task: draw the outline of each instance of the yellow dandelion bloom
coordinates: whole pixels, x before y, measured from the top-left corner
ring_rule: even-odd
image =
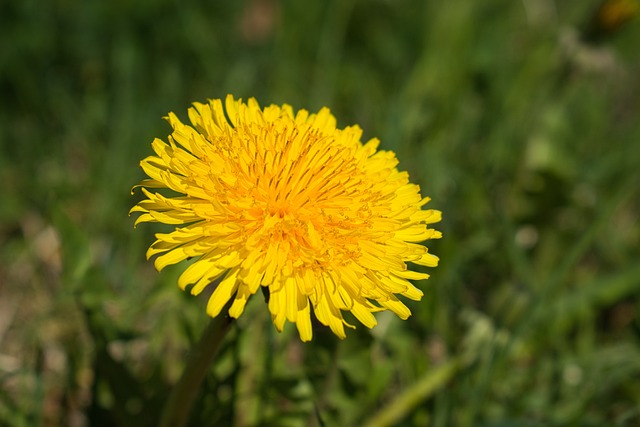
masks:
[[[296,324],[301,339],[306,342],[312,338],[311,312],[340,338],[345,338],[344,326],[353,327],[343,319],[343,312],[350,311],[356,319],[369,328],[377,325],[373,312],[389,309],[404,320],[412,314],[396,295],[419,301],[423,293],[408,281],[428,278],[428,274],[407,270],[407,262],[433,267],[439,262],[420,242],[441,237],[441,233],[426,226],[441,220],[440,211],[421,209],[430,199],[421,197],[419,186],[409,182],[408,173],[397,171],[398,160],[393,152],[376,150],[380,142],[376,139],[361,143],[362,130],[356,125],[338,129],[334,117],[326,107],[315,114],[302,110],[296,112],[288,105],[261,108],[254,98],[245,103],[229,95],[225,100],[210,100],[208,104],[194,103],[187,113],[192,125],[183,124],[172,112],[166,117],[173,129],[167,143],[157,138],[151,144],[156,155],[143,159],[140,166],[150,178],[138,184],[145,196],[131,211],[141,213],[135,223],[156,222],[177,225],[173,232],[158,235],[146,254],[148,258],[155,256],[155,266],[158,270],[189,258],[197,258],[179,277],[178,285],[196,295],[211,284],[216,286],[207,304],[207,313],[214,318],[231,299],[228,314],[235,319],[241,315],[249,298],[261,287],[268,288],[268,307],[275,327],[281,332],[287,320]],[[179,194],[170,198],[153,190],[165,188]]]

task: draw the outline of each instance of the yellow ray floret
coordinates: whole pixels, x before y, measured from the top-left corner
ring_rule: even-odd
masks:
[[[428,226],[441,220],[440,211],[421,209],[430,199],[421,196],[419,186],[409,182],[408,174],[397,170],[398,160],[393,152],[378,150],[378,139],[361,142],[362,131],[357,125],[339,129],[332,114],[325,107],[314,115],[304,110],[296,112],[288,105],[260,108],[255,98],[243,103],[229,95],[224,101],[217,99],[205,104],[197,103],[187,112],[191,125],[183,124],[173,112],[166,118],[174,130],[166,142],[156,138],[152,144],[155,155],[143,159],[140,166],[149,177],[139,184],[145,198],[130,210],[140,214],[135,223],[156,222],[176,225],[175,231],[156,235],[156,241],[147,252],[158,270],[190,258],[196,259],[180,276],[178,285],[196,295],[210,285],[215,286],[206,308],[209,316],[217,316],[230,301],[229,315],[237,319],[243,312],[248,299],[262,287],[269,291],[268,308],[276,329],[281,331],[287,321],[296,324],[301,339],[306,342],[312,338],[312,311],[317,320],[341,338],[346,337],[344,312],[348,312],[369,329],[376,325],[375,311],[390,310],[404,320],[412,314],[397,295],[418,301],[424,294],[409,281],[429,278],[427,274],[408,270],[407,262],[435,268],[439,260],[419,242],[442,237],[441,233]],[[162,195],[157,189],[173,190],[171,196]]]

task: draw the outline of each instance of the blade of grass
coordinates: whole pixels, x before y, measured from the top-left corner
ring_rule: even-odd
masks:
[[[449,361],[429,371],[403,392],[399,396],[368,419],[363,425],[367,427],[381,427],[394,425],[401,420],[407,417],[416,406],[431,396],[438,390],[446,385],[453,376],[464,366],[464,362],[462,358],[458,358]]]

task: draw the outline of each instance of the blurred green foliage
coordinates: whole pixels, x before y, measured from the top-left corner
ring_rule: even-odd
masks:
[[[506,0],[441,2],[410,0],[376,0],[199,2],[167,0],[110,1],[28,0],[0,4],[0,426],[154,426],[168,391],[181,372],[190,347],[208,322],[203,310],[207,299],[190,297],[176,287],[180,265],[157,274],[143,256],[160,226],[145,226],[134,232],[127,211],[136,202],[129,189],[143,176],[137,162],[151,152],[149,142],[170,132],[160,118],[172,110],[185,119],[188,103],[231,94],[313,110],[329,105],[342,126],[359,123],[368,137],[381,137],[383,148],[396,150],[401,163],[444,215],[442,241],[428,243],[442,263],[423,284],[425,299],[409,303],[414,316],[405,322],[383,312],[374,331],[361,327],[344,341],[319,328],[312,343],[302,344],[290,326],[281,334],[275,332],[260,294],[255,297],[229,336],[206,382],[191,420],[192,425],[267,426],[640,426],[640,62],[638,9],[615,25],[603,25],[599,1]],[[608,0],[633,6],[636,0]]]

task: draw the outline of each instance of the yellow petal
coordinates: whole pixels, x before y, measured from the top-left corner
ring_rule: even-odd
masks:
[[[369,328],[373,328],[377,323],[377,321],[371,312],[363,302],[355,300],[351,311],[358,320],[364,325]]]
[[[237,277],[238,271],[237,269],[228,273],[224,279],[220,282],[209,299],[207,306],[207,314],[212,317],[217,316],[225,305],[231,298],[236,291],[238,286]]]
[[[423,265],[429,267],[435,267],[438,265],[439,259],[437,256],[427,253],[426,252],[420,259],[412,261],[416,264]]]
[[[300,337],[300,339],[304,342],[310,341],[312,338],[312,327],[310,317],[310,305],[307,299],[305,297],[305,303],[303,307],[298,311],[296,324]]]

